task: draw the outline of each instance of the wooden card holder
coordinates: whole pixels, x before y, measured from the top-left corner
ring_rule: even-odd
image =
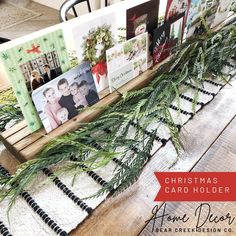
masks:
[[[145,87],[153,78],[157,69],[163,64],[167,62],[171,58],[169,58],[159,64],[148,70],[141,75],[126,84],[119,89],[120,92],[116,91],[108,95],[104,94],[102,99],[95,105],[91,108],[86,110],[64,124],[59,127],[48,134],[47,135],[45,129],[41,129],[33,133],[31,133],[25,121],[19,123],[4,132],[0,133],[0,139],[8,150],[21,162],[24,162],[31,159],[35,158],[39,152],[43,150],[44,146],[54,139],[64,134],[77,130],[86,122],[91,122],[103,113],[105,107],[114,103],[118,101],[121,97],[121,95],[127,91],[138,89]]]
[[[30,160],[36,157],[39,152],[51,141],[56,138],[62,135],[79,129],[84,123],[91,122],[103,113],[104,108],[118,101],[125,92],[133,90],[137,90],[147,86],[154,77],[156,72],[160,66],[164,64],[171,59],[171,56],[161,63],[153,67],[134,79],[129,82],[120,88],[119,91],[120,92],[116,91],[110,94],[108,96],[106,92],[101,96],[104,96],[97,104],[92,107],[95,109],[88,109],[59,127],[48,134],[47,135],[45,129],[38,130],[37,132],[31,133],[25,121],[21,122],[4,132],[0,134],[0,139],[8,150],[21,162],[26,162],[24,161]],[[218,31],[224,26],[235,20],[236,14],[233,14],[223,22],[214,28],[213,31]]]

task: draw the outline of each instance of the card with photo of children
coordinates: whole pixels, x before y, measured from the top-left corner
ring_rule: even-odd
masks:
[[[98,95],[93,79],[89,62],[84,62],[65,73],[53,80],[33,91],[32,98],[41,120],[47,133],[48,133],[55,129],[61,125],[74,117],[80,113],[82,109],[93,105],[99,101]]]
[[[114,47],[106,51],[107,62],[108,68],[108,75],[110,92],[112,92],[139,75],[147,70],[148,56],[148,34],[147,32],[140,35]],[[119,63],[116,63],[118,59]]]
[[[134,60],[142,55],[147,53],[147,33],[145,33],[129,40],[123,44],[123,48],[124,56],[125,60],[124,63],[127,63]]]

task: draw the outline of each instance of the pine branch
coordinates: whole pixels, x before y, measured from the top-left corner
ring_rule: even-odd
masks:
[[[179,47],[179,51],[176,51],[171,60],[157,71],[154,80],[145,88],[139,90],[125,93],[121,101],[105,110],[104,114],[95,121],[87,124],[80,130],[73,132],[58,138],[53,141],[33,160],[29,161],[22,165],[16,175],[9,179],[0,178],[0,183],[2,183],[2,193],[7,186],[9,189],[5,196],[8,194],[13,202],[19,194],[34,179],[38,172],[53,165],[62,163],[68,163],[67,168],[68,171],[77,170],[78,172],[85,171],[81,166],[85,166],[91,170],[95,170],[106,165],[114,158],[118,158],[123,164],[121,165],[117,164],[116,171],[111,181],[93,197],[98,196],[116,189],[117,193],[122,191],[136,181],[142,170],[149,158],[157,130],[154,130],[151,135],[146,135],[144,130],[153,119],[165,120],[165,124],[169,130],[173,141],[177,150],[181,150],[181,141],[179,137],[179,130],[174,123],[168,108],[175,98],[179,99],[181,93],[184,87],[183,84],[190,81],[194,85],[199,86],[212,73],[216,76],[222,76],[222,70],[229,58],[235,56],[236,52],[236,30],[235,23],[216,33],[207,34],[185,43]],[[135,128],[134,137],[130,139],[130,130],[134,128],[133,123],[139,124]],[[198,92],[197,89],[194,99],[197,104]],[[123,150],[122,153],[116,151],[118,148]],[[10,184],[17,183],[14,187]],[[98,148],[97,144],[103,148]],[[193,110],[195,113],[195,106]]]

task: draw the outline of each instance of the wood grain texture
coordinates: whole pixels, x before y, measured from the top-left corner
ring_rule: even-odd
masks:
[[[4,167],[6,169],[12,174],[14,174],[16,172],[17,166],[21,163],[16,159],[15,159],[13,155],[6,149],[2,149],[4,150],[0,151],[0,165]]]
[[[28,126],[27,125],[27,124],[25,120],[23,121],[22,121],[12,127],[8,129],[2,133],[0,133],[0,135],[3,136],[1,137],[5,139],[9,137],[22,129]]]
[[[170,142],[152,157],[150,161],[146,166],[137,182],[127,190],[115,198],[110,198],[93,212],[92,216],[85,221],[75,230],[70,235],[94,235],[95,231],[97,236],[108,235],[138,235],[142,230],[145,225],[145,221],[151,218],[151,211],[155,204],[153,200],[158,188],[153,172],[158,171],[190,171],[193,167],[204,155],[221,134],[227,125],[231,122],[235,115],[236,111],[236,79],[231,84],[232,86],[227,85],[216,97],[213,101],[209,104],[190,121],[189,121],[181,132],[181,134],[185,150],[180,156],[176,164],[172,166],[177,159],[177,155],[173,146]],[[234,145],[236,144],[236,140],[234,140]]]
[[[197,172],[235,172],[236,168],[236,117],[232,121],[226,128],[223,132],[210,148],[193,169],[192,171]],[[199,204],[195,202],[175,202],[171,203],[167,203],[167,212],[169,212],[173,215],[182,215],[186,212],[190,217],[190,221],[186,224],[178,222],[174,223],[169,222],[165,222],[162,228],[180,228],[184,227],[193,228],[196,226],[196,219],[194,216],[194,211]],[[215,215],[224,215],[229,212],[234,216],[236,215],[236,210],[234,202],[216,202],[210,203],[212,211]],[[147,236],[151,235],[155,236],[160,235],[166,235],[166,233],[156,232],[156,230],[153,231],[153,224],[151,221],[140,234],[142,236]],[[207,223],[205,227],[214,228],[226,228],[227,224],[225,222],[221,222],[218,224],[215,223],[211,224]],[[229,233],[221,232],[220,235],[227,235],[231,236],[235,235],[236,229],[236,222],[231,227],[233,232]],[[193,236],[198,235],[207,235],[203,233],[188,233]],[[214,236],[216,233],[208,233],[207,236]],[[155,227],[161,227],[158,222]],[[187,235],[183,233],[177,235]],[[160,213],[163,211],[161,209]]]
[[[107,106],[111,105],[118,101],[125,92],[145,87],[153,78],[156,70],[163,64],[169,60],[169,58],[160,64],[155,66],[133,80],[129,82],[120,88],[119,92],[115,92],[107,95],[107,90],[104,91],[103,98],[92,108],[88,109],[80,114],[46,135],[46,132],[42,129],[38,131],[31,134],[28,128],[22,123],[20,123],[16,128],[15,126],[7,131],[2,133],[0,137],[8,149],[21,161],[29,160],[35,157],[44,147],[47,144],[55,138],[66,133],[77,130],[85,123],[89,122],[95,119],[103,113]],[[17,132],[17,127],[19,129]]]

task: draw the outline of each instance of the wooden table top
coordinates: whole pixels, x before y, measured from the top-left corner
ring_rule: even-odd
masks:
[[[181,132],[182,141],[185,149],[178,160],[175,166],[171,165],[178,159],[174,148],[170,140],[165,147],[161,149],[156,153],[145,167],[140,177],[137,182],[124,192],[116,197],[110,197],[95,210],[90,217],[77,227],[77,229],[71,232],[70,236],[91,235],[96,235],[100,236],[107,235],[138,235],[146,226],[146,221],[152,217],[151,211],[156,204],[153,200],[158,189],[157,182],[153,173],[157,171],[191,171],[197,163],[205,159],[205,163],[210,158],[217,158],[221,153],[213,155],[219,149],[221,144],[220,140],[224,140],[225,144],[223,148],[225,150],[224,155],[236,154],[236,123],[235,119],[236,111],[236,80],[234,79],[231,84],[225,86],[211,103],[206,106],[189,121],[184,127]],[[0,164],[9,170],[14,173],[19,162],[6,150],[3,150],[0,155]],[[206,165],[202,165],[197,171],[207,171]],[[143,232],[146,236],[150,231],[147,227]]]
[[[236,112],[236,79],[231,84],[226,86],[216,97],[216,98],[194,117],[193,120],[189,121],[181,132],[182,139],[185,150],[181,155],[176,165],[171,166],[177,157],[175,150],[171,142],[155,154],[146,166],[137,182],[124,192],[116,197],[111,197],[97,208],[90,217],[86,220],[75,230],[71,232],[71,236],[88,235],[104,235],[138,235],[144,229],[146,225],[145,221],[149,220],[152,215],[152,209],[156,204],[153,200],[157,191],[157,183],[153,173],[157,171],[192,171],[195,165],[203,159],[219,157],[220,153],[214,156],[209,154],[219,149],[221,139],[228,140],[228,144],[224,147],[229,151],[233,151],[236,155],[236,122],[235,118]],[[208,171],[203,166],[197,171]],[[148,233],[148,228],[145,235],[152,235]],[[232,130],[227,128],[228,126],[232,127]],[[224,155],[230,155],[227,151]]]

